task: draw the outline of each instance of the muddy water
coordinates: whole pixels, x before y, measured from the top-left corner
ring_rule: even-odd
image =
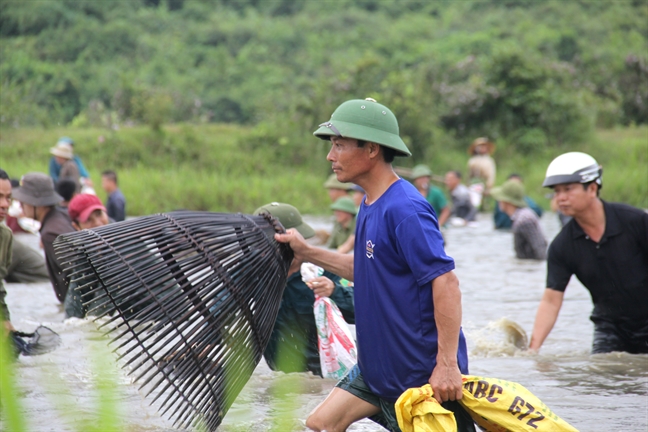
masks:
[[[588,318],[591,308],[589,293],[574,279],[569,286],[557,325],[539,355],[532,355],[517,349],[502,327],[508,319],[530,333],[538,303],[544,286],[545,264],[514,259],[511,233],[494,232],[489,215],[482,215],[476,227],[452,228],[446,231],[447,251],[455,260],[463,294],[463,325],[468,338],[471,373],[518,382],[525,386],[564,419],[581,431],[648,431],[648,357],[618,353],[593,356],[589,354],[593,328]],[[8,284],[8,301],[15,327],[29,332],[39,324],[48,325],[62,336],[63,343],[55,352],[36,357],[21,357],[17,364],[17,375],[26,423],[30,431],[80,431],[84,421],[93,421],[97,404],[96,379],[98,367],[111,378],[121,421],[120,431],[176,431],[171,422],[159,415],[122,370],[115,368],[95,325],[85,320],[63,320],[63,313],[48,283]],[[303,422],[308,413],[326,396],[335,383],[305,374],[286,374],[271,372],[263,361],[226,416],[220,430],[233,431],[304,430]],[[553,238],[560,228],[554,214],[546,214],[541,220],[547,237]],[[352,431],[380,431],[370,421],[363,421],[351,427]],[[328,219],[308,218],[314,226],[328,227]],[[38,240],[27,237],[28,241],[36,246]],[[111,361],[102,365],[98,358]]]

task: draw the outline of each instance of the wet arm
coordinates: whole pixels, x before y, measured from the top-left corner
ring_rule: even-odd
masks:
[[[544,341],[551,331],[556,321],[563,302],[564,292],[546,288],[538,308],[529,347],[530,350],[538,351],[542,345]]]
[[[451,400],[459,400],[462,396],[462,379],[457,360],[457,355],[462,314],[461,299],[461,293],[459,289],[459,282],[455,274],[451,271],[433,280],[432,285],[435,318],[438,334],[438,343],[437,364],[433,371],[429,381],[433,389],[435,398],[440,402]]]
[[[449,208],[451,207],[446,205],[442,210],[439,216],[438,223],[440,228],[445,225],[451,214],[451,209]]]

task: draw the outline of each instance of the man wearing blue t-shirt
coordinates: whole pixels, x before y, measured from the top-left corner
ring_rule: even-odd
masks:
[[[388,108],[371,99],[347,101],[338,107],[329,121],[321,124],[315,135],[330,142],[331,148],[327,156],[339,181],[356,183],[367,192],[357,217],[354,255],[345,255],[307,244],[295,229],[276,236],[278,241],[289,243],[296,256],[291,271],[296,271],[303,260],[311,262],[354,282],[358,364],[308,417],[305,425],[316,431],[342,431],[355,421],[368,417],[391,431],[399,431],[393,404],[406,389],[431,383],[435,399],[454,412],[459,431],[474,431],[474,422],[456,401],[462,397],[462,374],[468,373],[466,341],[461,331],[461,295],[457,278],[454,273],[454,260],[445,254],[437,219],[430,205],[411,183],[401,179],[393,172],[392,163],[395,156],[411,156],[400,137],[396,118]]]

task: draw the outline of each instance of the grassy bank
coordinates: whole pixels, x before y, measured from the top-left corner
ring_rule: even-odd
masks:
[[[0,129],[0,166],[15,178],[31,171],[47,172],[49,149],[61,135],[71,136],[76,142],[75,150],[82,158],[90,173],[100,197],[105,201],[105,195],[100,188],[100,172],[106,169],[116,170],[128,204],[127,213],[133,216],[180,209],[206,210],[224,212],[249,212],[270,201],[290,202],[307,214],[327,214],[329,202],[322,184],[330,172],[330,165],[325,159],[327,146],[315,138],[305,141],[303,145],[313,149],[307,157],[288,154],[285,143],[267,141],[254,129],[225,125],[196,125],[180,124],[168,126],[157,132],[145,127],[123,128],[117,131],[88,128],[20,129],[6,128]],[[553,157],[570,150],[584,151],[593,155],[604,167],[604,187],[601,194],[604,199],[627,203],[648,209],[648,127],[632,127],[598,131],[588,142],[566,149],[536,149],[532,154],[522,155],[509,145],[494,154],[498,167],[498,183],[502,182],[510,172],[523,174],[529,195],[548,209],[547,191],[540,186],[547,166]],[[434,154],[432,160],[397,159],[396,164],[410,167],[417,163],[426,163],[439,175],[452,168],[465,171],[468,154],[458,151],[445,151]]]

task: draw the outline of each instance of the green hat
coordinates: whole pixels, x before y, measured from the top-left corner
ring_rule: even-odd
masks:
[[[524,186],[519,180],[511,179],[502,184],[502,186],[493,188],[490,192],[492,197],[496,200],[510,203],[517,207],[526,207],[527,203],[524,199],[525,191]]]
[[[428,166],[421,164],[417,165],[413,168],[410,178],[414,180],[421,177],[430,177],[432,176],[432,172]]]
[[[296,208],[291,205],[283,203],[272,202],[261,207],[255,210],[254,214],[258,215],[262,213],[267,213],[279,220],[285,229],[294,228],[306,239],[313,237],[315,235],[315,231],[311,226],[304,222],[300,213]]]
[[[351,183],[344,183],[337,180],[337,177],[335,173],[332,173],[324,183],[323,186],[327,189],[339,189],[348,191],[349,190],[353,189],[353,184]]]
[[[395,115],[385,106],[370,98],[363,100],[350,100],[340,105],[333,113],[330,121],[320,124],[314,135],[324,140],[329,140],[331,136],[339,136],[372,142],[376,143],[395,150],[397,156],[411,156],[411,153],[399,135],[399,127]]]
[[[353,200],[349,197],[341,197],[334,202],[330,207],[333,210],[337,210],[349,213],[353,215],[357,215],[357,209]]]

